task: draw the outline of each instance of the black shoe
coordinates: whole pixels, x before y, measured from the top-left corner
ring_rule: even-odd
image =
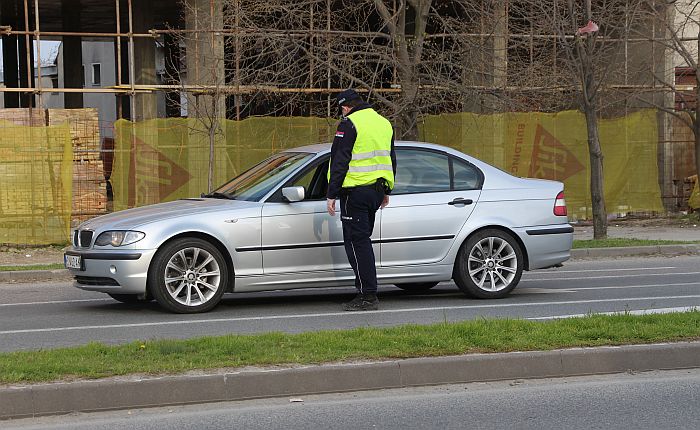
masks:
[[[376,295],[366,295],[358,294],[354,299],[349,302],[343,304],[342,309],[345,311],[363,311],[378,310],[379,301]]]

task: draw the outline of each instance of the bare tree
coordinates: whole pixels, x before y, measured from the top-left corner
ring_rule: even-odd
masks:
[[[603,155],[600,143],[599,120],[602,110],[608,102],[603,98],[603,94],[609,95],[610,87],[622,81],[620,77],[624,40],[630,36],[631,29],[640,13],[643,0],[617,0],[576,2],[572,0],[525,0],[516,3],[516,9],[521,21],[532,27],[534,34],[551,34],[555,36],[557,53],[555,57],[554,74],[563,86],[567,86],[576,103],[585,116],[587,129],[587,141],[591,172],[589,185],[594,229],[594,238],[598,239],[607,237],[607,215],[604,198]]]

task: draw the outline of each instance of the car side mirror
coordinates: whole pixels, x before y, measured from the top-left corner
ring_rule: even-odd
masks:
[[[305,196],[305,190],[303,186],[293,186],[291,187],[284,187],[282,190],[282,194],[285,199],[289,202],[295,202],[304,200]]]

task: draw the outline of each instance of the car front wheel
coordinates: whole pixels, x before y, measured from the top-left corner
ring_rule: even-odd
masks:
[[[207,241],[197,238],[181,238],[167,244],[157,253],[149,271],[149,287],[150,291],[159,304],[170,311],[177,313],[195,313],[209,311],[219,303],[228,283],[228,269],[226,260],[218,249]]]
[[[467,295],[477,298],[501,298],[506,296],[517,286],[522,274],[524,263],[522,251],[518,243],[509,233],[494,229],[486,229],[471,236],[463,245],[458,254],[455,268],[454,279],[459,288]]]

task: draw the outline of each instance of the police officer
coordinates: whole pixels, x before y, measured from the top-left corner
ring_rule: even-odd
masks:
[[[355,284],[358,294],[352,301],[343,304],[343,309],[349,311],[378,310],[376,265],[371,240],[376,211],[389,203],[388,195],[393,187],[396,168],[396,160],[394,148],[394,135],[391,123],[379,114],[352,89],[348,89],[337,95],[337,101],[343,113],[343,117],[337,129],[331,150],[331,159],[328,177],[327,212],[334,217],[336,199],[340,200],[340,211],[345,249],[355,275]]]

